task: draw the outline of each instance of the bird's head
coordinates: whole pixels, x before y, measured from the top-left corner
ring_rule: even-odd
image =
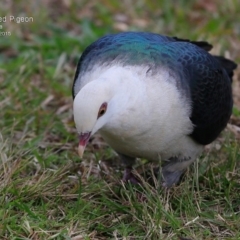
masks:
[[[137,111],[139,105],[141,105],[145,98],[145,86],[144,81],[139,80],[140,75],[135,73],[132,68],[126,68],[115,66],[105,71],[95,80],[89,82],[78,91],[78,85],[74,86],[74,90],[76,93],[73,104],[73,111],[74,119],[79,138],[78,152],[80,157],[82,157],[85,148],[91,136],[99,130],[106,135],[117,135],[122,138],[130,135],[139,134],[139,130],[136,126],[136,119],[143,122],[145,126],[145,118],[142,118],[142,111]],[[135,133],[133,133],[133,129],[135,129]],[[136,92],[136,86],[138,87]]]
[[[74,100],[73,107],[73,112],[75,124],[79,135],[79,139],[78,152],[79,156],[82,157],[86,146],[91,136],[99,130],[106,124],[109,119],[110,114],[109,113],[109,104],[111,96],[109,89],[103,84],[98,84],[98,81],[93,81],[84,86],[77,94]]]

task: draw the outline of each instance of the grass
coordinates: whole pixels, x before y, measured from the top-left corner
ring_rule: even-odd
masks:
[[[26,6],[25,1],[4,1],[0,3],[0,16],[10,15],[34,17],[34,22],[16,24],[12,22],[0,23],[3,27],[0,31],[11,31],[11,36],[7,37],[1,36],[0,55],[0,217],[0,239],[71,239],[75,240],[110,239],[240,239],[240,153],[239,134],[236,130],[240,125],[239,70],[236,71],[233,86],[235,105],[230,125],[214,143],[207,147],[200,159],[189,169],[180,185],[168,191],[161,189],[156,178],[151,185],[143,179],[143,185],[138,187],[120,183],[122,168],[118,166],[115,153],[96,137],[88,147],[84,160],[80,161],[76,153],[77,138],[72,117],[71,87],[78,58],[86,46],[104,34],[129,30],[149,31],[196,40],[207,40],[214,45],[213,53],[227,56],[239,63],[240,7],[237,0],[215,1],[159,1],[141,0],[133,4],[129,1],[120,2],[107,0],[95,1],[43,1],[39,3],[33,0]],[[151,163],[138,167],[139,173],[144,169],[152,170]]]

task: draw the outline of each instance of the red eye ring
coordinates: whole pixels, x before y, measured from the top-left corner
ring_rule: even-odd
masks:
[[[105,113],[107,109],[107,104],[108,103],[104,102],[99,109],[98,113],[98,117],[96,118],[98,118],[105,114]]]

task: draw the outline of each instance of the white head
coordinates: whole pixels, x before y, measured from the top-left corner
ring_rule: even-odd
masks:
[[[109,120],[111,109],[109,111],[109,103],[112,97],[112,92],[109,88],[107,84],[104,85],[105,79],[98,79],[97,81],[93,81],[85,85],[79,92],[76,96],[74,100],[73,107],[73,111],[75,124],[79,135],[79,143],[78,152],[81,158],[85,148],[91,136],[104,126],[107,122]]]

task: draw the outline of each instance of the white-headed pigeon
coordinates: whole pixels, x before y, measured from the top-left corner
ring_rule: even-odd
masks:
[[[124,180],[137,181],[131,171],[136,158],[144,158],[150,161],[157,161],[161,160],[162,164],[161,170],[163,186],[168,187],[178,183],[181,176],[186,169],[197,157],[202,151],[204,146],[214,141],[226,125],[231,115],[233,103],[231,85],[233,71],[237,65],[224,57],[214,56],[208,53],[212,46],[206,42],[196,42],[152,33],[134,32],[126,32],[104,36],[86,48],[79,61],[72,90],[74,100],[73,107],[74,120],[79,136],[79,155],[82,157],[85,148],[91,136],[98,131],[104,139],[119,155],[126,167]]]

